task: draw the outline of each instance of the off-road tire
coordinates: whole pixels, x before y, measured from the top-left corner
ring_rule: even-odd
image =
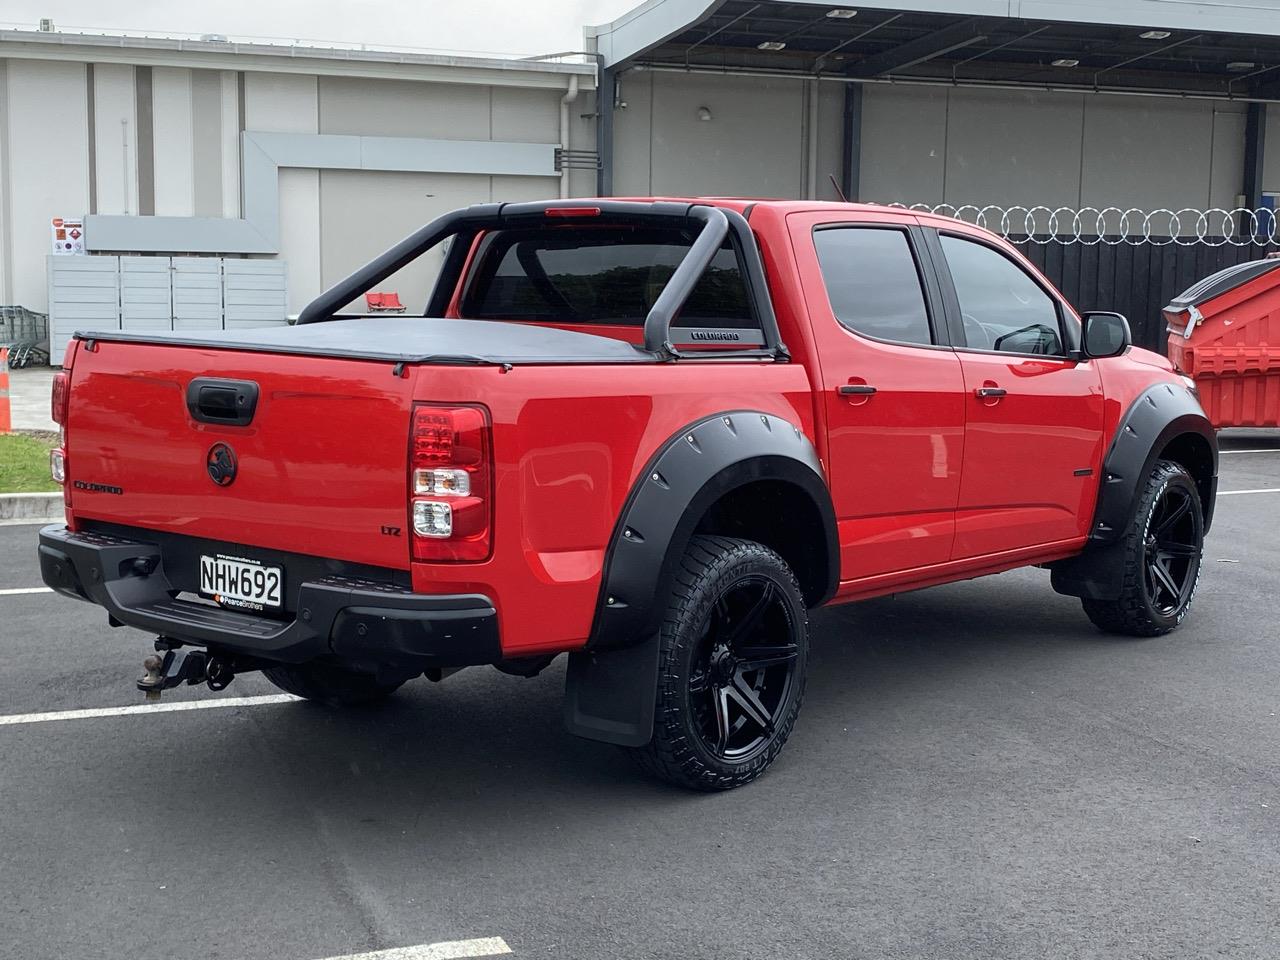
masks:
[[[781,751],[794,726],[803,699],[808,645],[807,611],[799,585],[791,569],[775,551],[753,541],[701,535],[692,539],[676,570],[674,583],[659,637],[660,651],[654,734],[648,745],[627,750],[645,772],[671,783],[700,791],[721,791],[745,785],[762,774]],[[785,639],[796,647],[786,692],[773,713],[772,735],[765,735],[755,753],[735,763],[716,755],[699,734],[690,683],[700,645],[706,645],[713,612],[724,595],[745,581],[772,583],[771,603],[781,603],[773,618],[783,617],[790,632]]]
[[[1201,571],[1201,554],[1204,530],[1202,505],[1196,484],[1185,468],[1174,462],[1161,460],[1156,462],[1139,495],[1134,512],[1117,548],[1123,551],[1121,592],[1115,599],[1105,600],[1082,598],[1084,611],[1093,623],[1105,633],[1148,638],[1170,633],[1185,619],[1195,595]],[[1189,592],[1176,609],[1163,611],[1154,606],[1146,584],[1148,554],[1151,530],[1157,507],[1171,487],[1187,493],[1197,552],[1188,575],[1191,579]]]
[[[262,672],[271,683],[287,693],[334,707],[354,707],[368,705],[384,700],[399,688],[403,681],[391,683],[379,682],[374,675],[350,671],[322,661],[312,661],[300,664],[282,664],[266,668]]]

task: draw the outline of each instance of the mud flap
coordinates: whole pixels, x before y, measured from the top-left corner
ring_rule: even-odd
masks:
[[[639,747],[649,742],[653,732],[659,662],[659,637],[655,634],[644,642],[619,649],[574,652],[570,655],[566,679],[565,724],[570,733],[584,738],[631,747]]]
[[[1124,574],[1124,543],[1095,543],[1089,544],[1083,552],[1077,556],[1050,564],[1052,589],[1059,594],[1097,600],[1109,600],[1117,598],[1121,592]]]

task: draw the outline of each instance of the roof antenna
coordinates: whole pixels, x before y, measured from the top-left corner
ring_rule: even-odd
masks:
[[[838,182],[833,174],[829,174],[830,181],[837,195],[843,203],[847,203],[849,202],[846,197]]]

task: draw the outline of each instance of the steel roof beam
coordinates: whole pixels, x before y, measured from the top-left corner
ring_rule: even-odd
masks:
[[[933,32],[884,52],[869,57],[853,65],[848,72],[849,76],[859,78],[874,78],[909,68],[955,51],[985,41],[988,35],[983,32],[984,22],[978,18],[971,18]]]

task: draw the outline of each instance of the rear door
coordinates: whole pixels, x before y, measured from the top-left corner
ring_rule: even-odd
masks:
[[[940,231],[929,235],[948,305],[949,324],[964,378],[965,436],[953,558],[964,559],[1079,538],[1087,534],[1097,488],[1103,430],[1103,399],[1099,373],[1094,363],[1070,358],[1076,334],[1066,324],[1076,322],[1058,296],[1033,272],[997,244],[973,233]]]
[[[820,367],[820,402],[826,413],[828,473],[841,541],[842,581],[946,562],[950,558],[959,488],[964,424],[963,380],[959,362],[949,346],[938,287],[928,266],[921,233],[909,217],[867,212],[846,220],[829,213],[792,214],[788,220]]]

